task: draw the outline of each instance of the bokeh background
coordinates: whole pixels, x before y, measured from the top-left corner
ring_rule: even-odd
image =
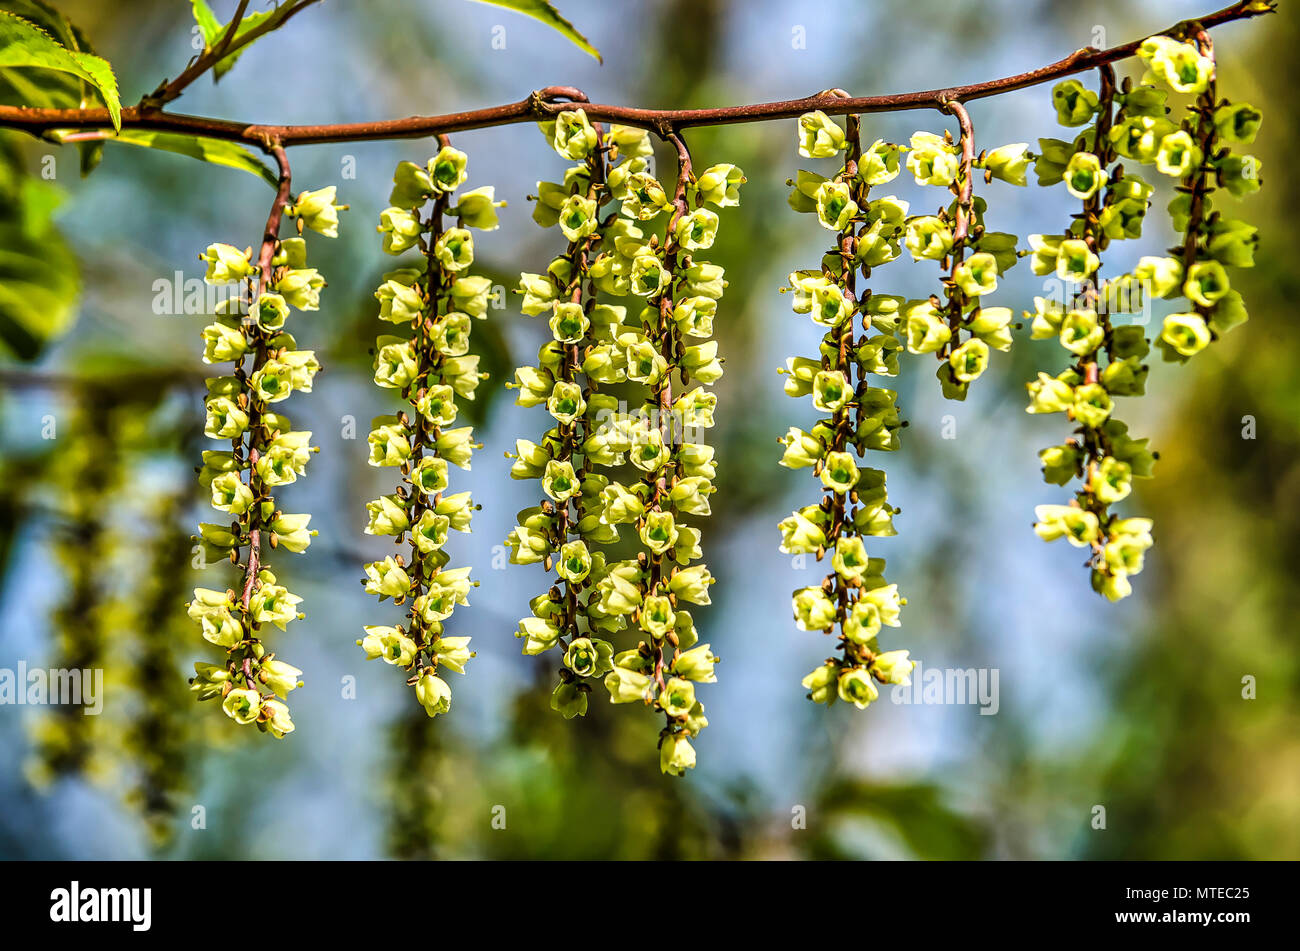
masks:
[[[276,638],[279,654],[304,668],[307,687],[293,695],[296,734],[278,743],[191,701],[184,671],[209,652],[182,612],[196,577],[188,568],[189,534],[207,512],[191,478],[202,440],[200,316],[156,316],[153,281],[203,275],[195,256],[210,242],[256,243],[271,193],[256,177],[172,155],[110,144],[97,171],[81,179],[75,151],[3,133],[2,146],[34,177],[54,158],[60,233],[41,244],[48,267],[81,285],[72,326],[30,362],[0,357],[0,667],[102,664],[109,678],[104,716],[83,718],[54,708],[0,707],[0,857],[369,858],[1300,858],[1300,650],[1296,566],[1300,561],[1300,330],[1292,233],[1300,189],[1288,163],[1296,153],[1297,21],[1289,11],[1217,30],[1221,91],[1263,107],[1264,191],[1237,213],[1260,225],[1258,267],[1234,274],[1253,319],[1183,368],[1154,367],[1146,399],[1127,402],[1123,416],[1161,452],[1155,475],[1123,507],[1155,518],[1157,543],[1130,599],[1112,606],[1092,595],[1075,549],[1039,543],[1030,530],[1033,505],[1066,497],[1040,480],[1036,449],[1061,441],[1061,419],[1025,415],[1023,382],[1061,362],[1058,347],[1021,338],[960,404],[941,399],[929,361],[905,357],[899,398],[909,422],[901,452],[885,457],[900,535],[878,542],[910,604],[889,646],[908,648],[927,667],[997,669],[998,714],[981,716],[977,705],[875,705],[865,712],[809,705],[798,680],[829,648],[789,622],[789,591],[821,575],[777,552],[776,521],[817,495],[808,475],[778,468],[777,435],[813,419],[810,406],[784,398],[776,369],[787,355],[814,352],[817,334],[778,291],[791,269],[815,266],[826,238],[815,222],[786,208],[784,180],[800,167],[793,120],[689,132],[698,163],[735,162],[749,173],[740,207],[726,213],[714,255],[731,282],[716,325],[728,372],[719,385],[719,488],[704,548],[719,582],[697,622],[724,662],[703,696],[712,723],[697,743],[701,765],[682,781],[659,776],[650,713],[596,702],[585,720],[563,721],[547,707],[552,660],[520,657],[514,623],[544,583],[540,567],[493,568],[493,556],[531,490],[510,480],[503,450],[546,425],[502,388],[513,366],[534,357],[541,327],[510,304],[474,328],[491,377],[474,410],[484,444],[469,481],[483,509],[454,551],[482,583],[456,617],[478,651],[448,716],[429,722],[391,667],[366,661],[354,642],[364,623],[390,623],[395,610],[361,593],[359,565],[381,549],[363,534],[364,501],[387,489],[389,473],[365,465],[366,422],[391,404],[371,383],[367,350],[379,329],[372,292],[387,266],[373,228],[397,160],[427,158],[427,140],[292,148],[295,189],[335,184],[349,205],[339,239],[310,242],[328,284],[319,313],[297,317],[292,330],[326,365],[314,392],[285,406],[323,451],[283,498],[289,510],[310,511],[321,534],[305,556],[275,559],[308,614]],[[201,79],[174,108],[253,121],[326,122],[448,111],[515,100],[546,84],[578,84],[596,101],[688,107],[787,98],[837,86],[865,94],[970,82],[1031,68],[1089,44],[1113,45],[1208,10],[1191,0],[865,4],[724,0],[561,1],[560,7],[606,55],[603,67],[534,21],[463,0],[327,2],[251,48],[220,85]],[[455,135],[470,157],[470,185],[496,185],[504,227],[478,240],[481,265],[504,285],[556,254],[555,235],[532,224],[526,194],[564,168],[531,124]],[[178,71],[192,52],[188,3],[64,0],[59,4],[116,66],[126,102]],[[1058,135],[1046,86],[971,105],[981,146]],[[993,230],[1059,231],[1075,204],[1063,191],[994,184],[983,188]],[[924,296],[936,269],[903,258],[874,275],[875,291]],[[1171,244],[1159,197],[1142,240],[1113,245],[1107,272]],[[915,128],[943,129],[942,116],[914,113],[866,117],[863,137],[903,141]],[[1001,285],[995,303],[1022,308],[1041,286],[1022,262]],[[938,204],[903,176],[889,189],[921,205]]]

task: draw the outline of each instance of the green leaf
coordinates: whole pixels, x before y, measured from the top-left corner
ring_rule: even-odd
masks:
[[[232,46],[251,31],[260,27],[271,33],[299,6],[292,0],[268,11],[246,13],[241,20],[231,41]],[[221,24],[205,0],[192,0],[192,8],[195,21],[202,31],[205,42],[205,52],[211,51],[226,35],[230,24]],[[213,67],[214,82],[223,77],[234,65],[247,46],[242,46],[223,56]]]
[[[547,0],[478,0],[476,1],[510,9],[535,19],[558,31],[581,49],[603,64],[603,59],[599,51]]]
[[[277,176],[250,150],[239,144],[222,140],[180,134],[129,129],[113,135],[105,135],[104,142],[115,142],[167,151],[188,156],[214,164],[246,171],[258,176],[274,188],[278,186]]]
[[[11,156],[0,154],[0,256],[0,354],[7,351],[24,360],[35,359],[51,339],[63,334],[72,324],[80,290],[79,267],[74,254],[53,224],[52,216],[62,193],[52,184],[24,175]]]
[[[81,108],[104,104],[103,99],[96,88],[75,75],[52,70],[35,70],[23,68],[0,68],[0,104],[52,108]],[[95,53],[94,48],[74,24],[43,0],[0,0],[0,11],[8,12],[34,24],[52,36],[61,45],[70,50],[82,53]],[[97,165],[104,144],[98,141],[78,142],[83,176]]]
[[[107,61],[91,54],[70,49],[60,44],[54,37],[31,22],[6,11],[0,10],[0,69],[31,68],[54,70],[74,75],[93,86],[100,94],[111,116],[115,129],[120,129],[120,103],[116,80],[111,67]]]
[[[205,40],[205,46],[210,48],[214,40],[221,35],[221,24],[205,0],[192,0],[193,15],[196,23],[200,28]]]

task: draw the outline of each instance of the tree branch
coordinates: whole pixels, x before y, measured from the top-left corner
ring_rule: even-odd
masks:
[[[1107,49],[1082,48],[1061,60],[1035,70],[976,84],[889,95],[846,98],[827,92],[800,99],[704,109],[662,110],[591,103],[573,87],[549,87],[517,102],[471,111],[368,122],[321,125],[258,125],[231,120],[166,113],[147,104],[123,109],[121,127],[187,134],[242,142],[269,152],[273,142],[285,146],[405,138],[416,138],[551,118],[563,111],[583,109],[593,121],[614,122],[648,129],[663,138],[684,128],[794,118],[815,108],[831,115],[863,114],[920,109],[948,110],[948,103],[972,101],[1038,85],[1132,57],[1142,43],[1140,39]],[[112,128],[112,121],[106,109],[53,109],[0,106],[0,127],[14,128],[40,136],[55,130]],[[1195,27],[1206,29],[1272,12],[1272,4],[1259,0],[1242,0],[1195,20],[1184,21],[1161,32],[1177,35]],[[249,31],[239,45],[256,31]]]
[[[174,80],[164,85],[141,103],[142,108],[157,107],[178,98],[185,89],[210,68],[214,68],[221,60],[241,49],[260,37],[284,25],[292,16],[320,0],[303,0],[295,6],[288,7],[280,17],[273,17],[254,27],[241,36],[235,36],[244,17],[249,0],[241,0],[227,28],[215,46],[197,58]]]

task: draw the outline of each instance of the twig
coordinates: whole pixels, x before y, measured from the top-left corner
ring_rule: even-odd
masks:
[[[274,257],[285,206],[289,201],[291,186],[291,170],[284,148],[276,141],[267,145],[279,168],[278,188],[269,213],[258,260],[258,296],[265,292],[272,279]],[[260,568],[261,520],[260,506],[254,505],[249,510],[249,548],[241,601],[244,614],[248,614],[255,581]],[[260,499],[262,489],[256,465],[258,461],[258,430],[262,424],[260,411],[256,400],[250,400],[247,431],[249,435],[249,486],[255,499]],[[253,365],[254,374],[267,357],[266,335],[259,327]]]
[[[241,0],[225,32],[214,47],[196,59],[175,79],[142,101],[141,108],[146,111],[178,98],[184,90],[210,68],[214,68],[221,60],[246,46],[262,36],[284,25],[292,16],[320,0],[303,0],[288,10],[278,19],[272,18],[249,30],[243,35],[236,38],[237,30],[244,18],[249,0]]]
[[[591,120],[624,124],[651,130],[662,138],[685,128],[793,118],[816,108],[830,115],[864,114],[921,109],[946,110],[951,102],[967,102],[1041,84],[1135,56],[1142,39],[1107,49],[1083,48],[1056,62],[1031,71],[976,84],[889,95],[847,98],[827,93],[791,100],[703,109],[662,110],[590,103],[579,90],[562,86],[539,91],[520,101],[478,110],[356,123],[316,125],[258,125],[232,120],[168,113],[146,105],[125,108],[120,115],[122,127],[202,136],[245,143],[267,151],[269,141],[285,146],[401,138],[416,138],[551,118],[563,111],[583,109]],[[0,106],[0,127],[19,129],[40,136],[55,130],[113,128],[107,109],[56,109]],[[1166,29],[1165,33],[1183,32],[1193,21],[1205,29],[1272,11],[1253,0],[1240,0],[1226,8]],[[256,33],[251,30],[234,45],[241,45]]]

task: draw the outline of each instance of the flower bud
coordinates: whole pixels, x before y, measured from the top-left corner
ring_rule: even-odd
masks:
[[[1086,87],[1077,79],[1067,79],[1054,86],[1052,92],[1052,101],[1057,113],[1058,122],[1065,126],[1080,126],[1086,124],[1097,110],[1099,105],[1099,98],[1097,94]]]
[[[1046,542],[1064,537],[1073,547],[1087,547],[1097,539],[1099,530],[1097,516],[1093,513],[1077,507],[1068,505],[1040,505],[1035,507],[1035,515],[1038,520],[1034,527],[1035,533]]]
[[[494,186],[484,186],[461,194],[456,205],[449,209],[449,213],[457,217],[462,227],[487,231],[498,230],[499,220],[496,209],[506,205],[505,201],[495,201]]]
[[[442,679],[435,675],[432,668],[425,668],[416,682],[415,689],[416,698],[430,718],[449,711],[451,699],[451,689]]]
[[[837,695],[839,667],[831,662],[816,669],[802,679],[802,686],[810,691],[809,698],[815,703],[833,703]]]
[[[663,739],[660,751],[660,764],[662,773],[677,776],[683,776],[686,770],[694,767],[696,763],[696,753],[685,733],[671,733]]]
[[[878,654],[871,663],[871,671],[882,683],[904,686],[910,685],[910,675],[916,664],[908,659],[909,651],[905,650],[894,650]]]
[[[1016,143],[997,147],[986,154],[983,166],[992,176],[1014,185],[1026,186],[1026,174],[1030,159],[1027,143]]]
[[[335,204],[336,186],[328,186],[315,191],[305,191],[299,194],[296,203],[284,209],[287,215],[298,217],[302,226],[328,237],[338,237],[338,210],[347,207]]]
[[[419,218],[410,211],[395,207],[390,207],[381,212],[380,223],[377,229],[383,235],[382,246],[385,253],[399,254],[417,245],[422,228]]]
[[[282,698],[287,696],[289,692],[303,685],[298,678],[302,671],[294,666],[275,659],[261,661],[259,679]]]

